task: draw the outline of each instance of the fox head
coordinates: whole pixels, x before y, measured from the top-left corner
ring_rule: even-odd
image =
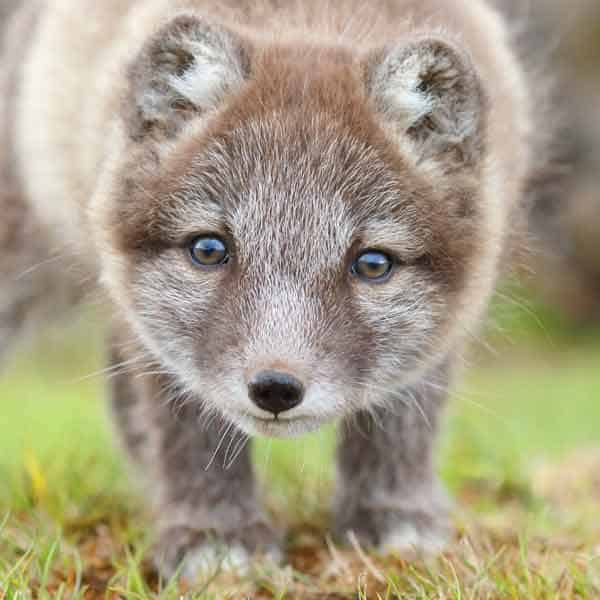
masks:
[[[151,37],[129,67],[117,134],[120,149],[92,206],[99,214],[96,225],[104,282],[148,351],[193,397],[250,433],[283,436],[306,432],[331,421],[393,401],[396,392],[422,378],[454,348],[479,318],[493,283],[501,233],[493,217],[486,181],[486,99],[476,69],[458,45],[438,33],[421,32],[399,40],[396,45],[359,51],[347,47],[267,42],[187,12],[177,16]]]

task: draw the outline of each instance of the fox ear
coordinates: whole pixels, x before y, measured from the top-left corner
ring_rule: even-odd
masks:
[[[126,120],[131,138],[139,140],[151,134],[168,137],[175,135],[190,118],[216,108],[231,94],[241,87],[250,70],[249,48],[234,33],[217,25],[211,24],[194,15],[183,14],[176,17],[150,39],[129,69],[129,92],[125,107]]]
[[[443,39],[432,37],[415,38],[393,49],[375,52],[367,59],[365,66],[366,87],[383,119],[390,125],[397,135],[408,137],[416,148],[419,160],[436,159],[450,168],[460,166],[475,166],[480,163],[483,153],[485,119],[487,108],[480,80],[468,56]]]

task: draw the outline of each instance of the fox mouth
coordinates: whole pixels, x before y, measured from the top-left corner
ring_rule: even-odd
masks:
[[[261,435],[266,437],[279,438],[287,438],[300,436],[318,430],[321,426],[325,424],[323,420],[315,417],[305,416],[301,416],[290,418],[280,417],[264,418],[248,414],[241,416],[235,416],[232,420],[242,429],[250,435]]]
[[[253,418],[258,433],[270,437],[294,437],[316,431],[323,425],[322,421],[314,418],[300,417],[296,418],[283,420],[274,418],[272,419],[259,419]]]

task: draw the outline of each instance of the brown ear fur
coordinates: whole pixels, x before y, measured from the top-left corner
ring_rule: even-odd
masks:
[[[484,129],[487,104],[480,80],[468,56],[443,39],[429,36],[416,38],[393,49],[375,52],[367,60],[365,64],[367,90],[374,100],[377,110],[399,135],[407,135],[415,144],[420,160],[435,158],[449,166],[475,166],[480,164],[484,145]]]
[[[183,14],[176,17],[153,36],[146,44],[137,58],[129,68],[130,89],[125,100],[124,115],[131,138],[139,140],[151,133],[169,137],[175,135],[189,119],[205,111],[213,109],[230,93],[242,85],[250,70],[250,56],[249,47],[231,31],[218,25],[209,23],[195,15]]]

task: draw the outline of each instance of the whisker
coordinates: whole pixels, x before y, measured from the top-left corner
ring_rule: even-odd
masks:
[[[245,448],[250,438],[246,433],[242,433],[240,439],[240,440],[234,449],[232,458],[230,462],[225,466],[225,470],[229,470],[235,462],[239,457]]]
[[[233,426],[231,421],[226,427],[224,432],[219,441],[208,463],[205,468],[205,471],[208,471],[212,466],[224,442],[226,437]]]
[[[20,273],[16,276],[15,281],[19,281],[43,267],[58,261],[64,258],[64,255],[57,255],[40,262],[28,268]]]

